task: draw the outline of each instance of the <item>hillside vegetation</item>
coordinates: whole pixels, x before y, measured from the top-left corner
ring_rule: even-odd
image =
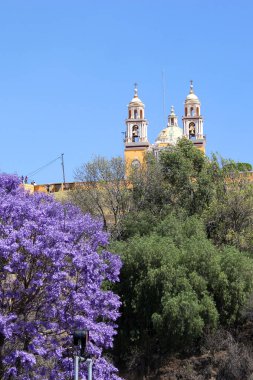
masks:
[[[109,161],[99,157],[91,164],[99,185],[90,192],[86,190],[72,195],[72,199],[87,211],[103,217],[105,227],[110,230],[113,238],[110,249],[120,255],[123,262],[119,283],[110,287],[120,295],[122,301],[121,314],[113,355],[115,362],[130,379],[153,375],[152,379],[170,379],[162,374],[161,368],[167,361],[179,356],[185,358],[191,355],[211,354],[216,367],[215,378],[211,369],[207,374],[193,372],[192,365],[182,373],[179,365],[173,374],[174,379],[248,379],[252,371],[250,349],[243,339],[238,340],[245,326],[250,324],[252,315],[250,302],[253,285],[253,232],[252,228],[253,212],[253,198],[252,185],[246,181],[239,170],[248,170],[250,166],[221,159],[216,156],[209,159],[196,149],[190,141],[182,139],[176,146],[163,152],[158,162],[147,154],[145,167],[133,171],[128,181],[123,179],[124,163],[120,158]],[[91,166],[86,166],[79,169],[84,181]],[[223,350],[225,353],[217,365],[217,352]],[[233,355],[243,360],[232,360]],[[114,218],[108,218],[113,213]]]

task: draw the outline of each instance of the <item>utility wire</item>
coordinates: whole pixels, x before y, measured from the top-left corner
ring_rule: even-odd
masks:
[[[61,157],[63,156],[58,156],[57,158],[53,160],[39,168],[27,174],[26,176],[29,177],[33,176],[45,168],[53,163],[59,159],[63,158]]]

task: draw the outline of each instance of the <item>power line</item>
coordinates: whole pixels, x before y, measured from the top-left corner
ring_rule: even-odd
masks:
[[[62,157],[62,156],[63,155],[59,156],[53,160],[37,169],[27,174],[26,176],[29,177],[33,176],[45,168],[53,163],[59,159],[63,158]]]

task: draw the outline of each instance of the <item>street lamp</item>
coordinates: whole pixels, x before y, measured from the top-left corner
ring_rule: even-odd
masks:
[[[85,351],[87,344],[89,340],[89,332],[86,330],[75,330],[73,334],[73,343],[77,348],[77,350],[74,361],[74,380],[79,380],[79,362],[83,360],[85,360]],[[92,359],[88,358],[87,357],[86,361],[88,368],[88,380],[92,380]]]

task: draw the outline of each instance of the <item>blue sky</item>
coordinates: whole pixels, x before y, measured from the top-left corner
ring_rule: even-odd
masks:
[[[149,121],[149,141],[153,142],[161,129],[164,128],[162,72],[165,78],[165,96],[166,116],[172,103],[181,123],[184,100],[189,91],[189,81],[193,79],[195,92],[201,100],[204,119],[204,130],[207,136],[207,153],[218,152],[225,157],[253,164],[252,134],[253,90],[253,2],[249,0],[138,0],[71,0],[8,0],[0,3],[0,131],[1,135],[0,164],[1,171],[26,175],[51,161],[64,152],[66,180],[72,182],[74,169],[97,155],[109,157],[123,154],[122,132],[126,129],[124,122],[127,115],[127,105],[133,95],[133,83],[138,82],[139,96],[146,105],[146,116]],[[62,178],[60,159],[31,178],[38,183],[60,182]]]

